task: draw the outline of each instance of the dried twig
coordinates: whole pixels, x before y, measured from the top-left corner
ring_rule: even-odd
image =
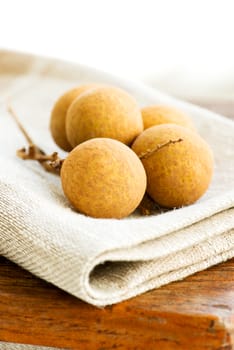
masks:
[[[142,159],[146,159],[154,153],[171,144],[173,144],[178,143],[183,141],[184,140],[180,138],[176,140],[170,140],[167,142],[163,144],[158,144],[156,147],[152,149],[148,149],[144,152],[139,155],[139,158]]]
[[[57,174],[59,174],[61,169],[62,164],[64,160],[59,157],[57,152],[55,152],[50,155],[48,155],[35,144],[22,124],[19,120],[15,112],[12,107],[8,105],[7,109],[9,113],[13,118],[29,145],[28,148],[29,149],[23,148],[17,151],[17,156],[22,159],[27,160],[34,160],[38,161],[41,166],[47,171]]]
[[[163,210],[163,208],[162,208],[146,193],[143,198],[139,206],[138,207],[140,211],[141,215],[146,216],[152,215],[153,213],[157,212],[161,213]]]
[[[30,145],[34,144],[31,138],[28,134],[25,129],[20,122],[15,112],[11,106],[12,105],[8,105],[7,108],[7,109],[9,113],[12,117],[23,134],[29,145]]]

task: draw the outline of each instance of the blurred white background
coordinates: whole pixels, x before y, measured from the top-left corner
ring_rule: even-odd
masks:
[[[85,64],[129,78],[141,80],[171,94],[188,98],[217,98],[234,99],[234,0],[95,0],[0,0],[0,47],[56,57]]]

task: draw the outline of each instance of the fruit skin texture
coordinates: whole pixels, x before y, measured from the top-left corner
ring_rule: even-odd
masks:
[[[164,125],[154,126],[144,131],[133,143],[132,148],[140,158],[146,171],[147,177],[147,193],[160,205],[167,208],[173,208],[180,207],[194,203],[197,200],[205,193],[211,181],[213,170],[213,154],[208,144],[195,132],[183,127],[172,124],[162,124]]]
[[[66,128],[67,137],[70,143],[73,147],[89,139],[103,137],[116,139],[128,145],[130,145],[133,141],[143,130],[143,123],[141,113],[137,103],[134,98],[124,91],[118,88],[108,86],[106,87],[98,88],[88,92],[72,103],[67,113]]]
[[[189,116],[186,115],[186,114],[181,111],[176,109],[177,108],[161,105],[153,105],[155,106],[150,106],[146,107],[141,110],[144,125],[144,129],[146,129],[152,126],[163,124],[171,123],[187,127],[195,131],[195,128],[192,121]]]
[[[139,204],[145,192],[146,186],[146,176],[144,168],[140,160],[131,149],[120,142],[112,139],[104,138],[97,138],[86,141],[72,150],[62,165],[61,174],[62,185],[64,193],[74,207],[80,212],[96,218],[122,218],[127,216],[133,212]]]
[[[83,93],[89,89],[94,88],[98,86],[97,84],[85,84],[75,88],[68,91],[59,98],[52,109],[50,123],[50,130],[53,138],[55,142],[59,147],[68,152],[72,150],[72,147],[67,139],[66,132],[65,123],[67,111],[72,102]]]

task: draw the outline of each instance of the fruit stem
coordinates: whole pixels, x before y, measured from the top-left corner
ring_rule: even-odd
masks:
[[[165,211],[166,210],[161,207],[146,193],[143,198],[138,208],[140,210],[140,214],[143,216],[147,216],[155,214],[159,214]]]
[[[18,127],[24,136],[29,145],[28,148],[29,149],[23,148],[17,151],[17,156],[22,159],[25,160],[35,160],[39,162],[39,163],[46,171],[51,172],[56,174],[60,174],[61,167],[64,160],[59,157],[57,152],[55,152],[50,155],[48,155],[36,145],[35,144],[22,124],[19,119],[13,108],[9,105],[8,104],[7,109],[8,113],[10,114],[16,123]]]
[[[29,144],[33,145],[34,143],[29,135],[19,120],[16,114],[11,105],[8,105],[7,108],[8,112],[12,117],[21,131],[25,138]]]
[[[152,154],[169,145],[172,144],[178,143],[183,141],[184,140],[180,138],[176,140],[170,140],[167,142],[163,144],[158,144],[156,147],[152,149],[148,149],[144,152],[138,155],[140,156],[137,156],[141,159],[145,159],[152,155]]]

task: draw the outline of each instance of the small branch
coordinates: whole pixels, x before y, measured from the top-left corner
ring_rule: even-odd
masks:
[[[142,159],[146,159],[154,153],[155,153],[165,147],[171,144],[173,144],[178,143],[183,141],[184,140],[180,138],[176,140],[169,140],[169,141],[165,143],[160,145],[160,144],[158,145],[154,148],[152,150],[148,149],[144,152],[139,155],[139,158]]]
[[[30,146],[30,144],[33,145],[34,143],[31,138],[28,134],[23,126],[20,122],[15,112],[11,106],[9,105],[8,104],[7,109],[9,113],[12,117],[21,131],[28,143]]]
[[[17,156],[22,159],[25,160],[35,160],[39,162],[43,167],[46,171],[57,173],[60,173],[61,167],[64,160],[59,157],[57,152],[52,153],[51,155],[47,155],[35,145],[29,145],[28,149],[24,148],[21,149],[17,151]]]
[[[160,213],[164,210],[146,193],[143,198],[138,208],[139,209],[142,216],[147,216],[152,215],[156,211]]]
[[[29,149],[23,148],[17,151],[17,156],[22,159],[25,160],[34,160],[38,161],[41,166],[47,171],[52,172],[56,174],[59,174],[64,160],[59,157],[57,152],[55,152],[50,155],[48,155],[36,145],[34,143],[32,139],[19,120],[15,112],[9,104],[7,109],[9,113],[13,118],[29,145],[28,148]]]

